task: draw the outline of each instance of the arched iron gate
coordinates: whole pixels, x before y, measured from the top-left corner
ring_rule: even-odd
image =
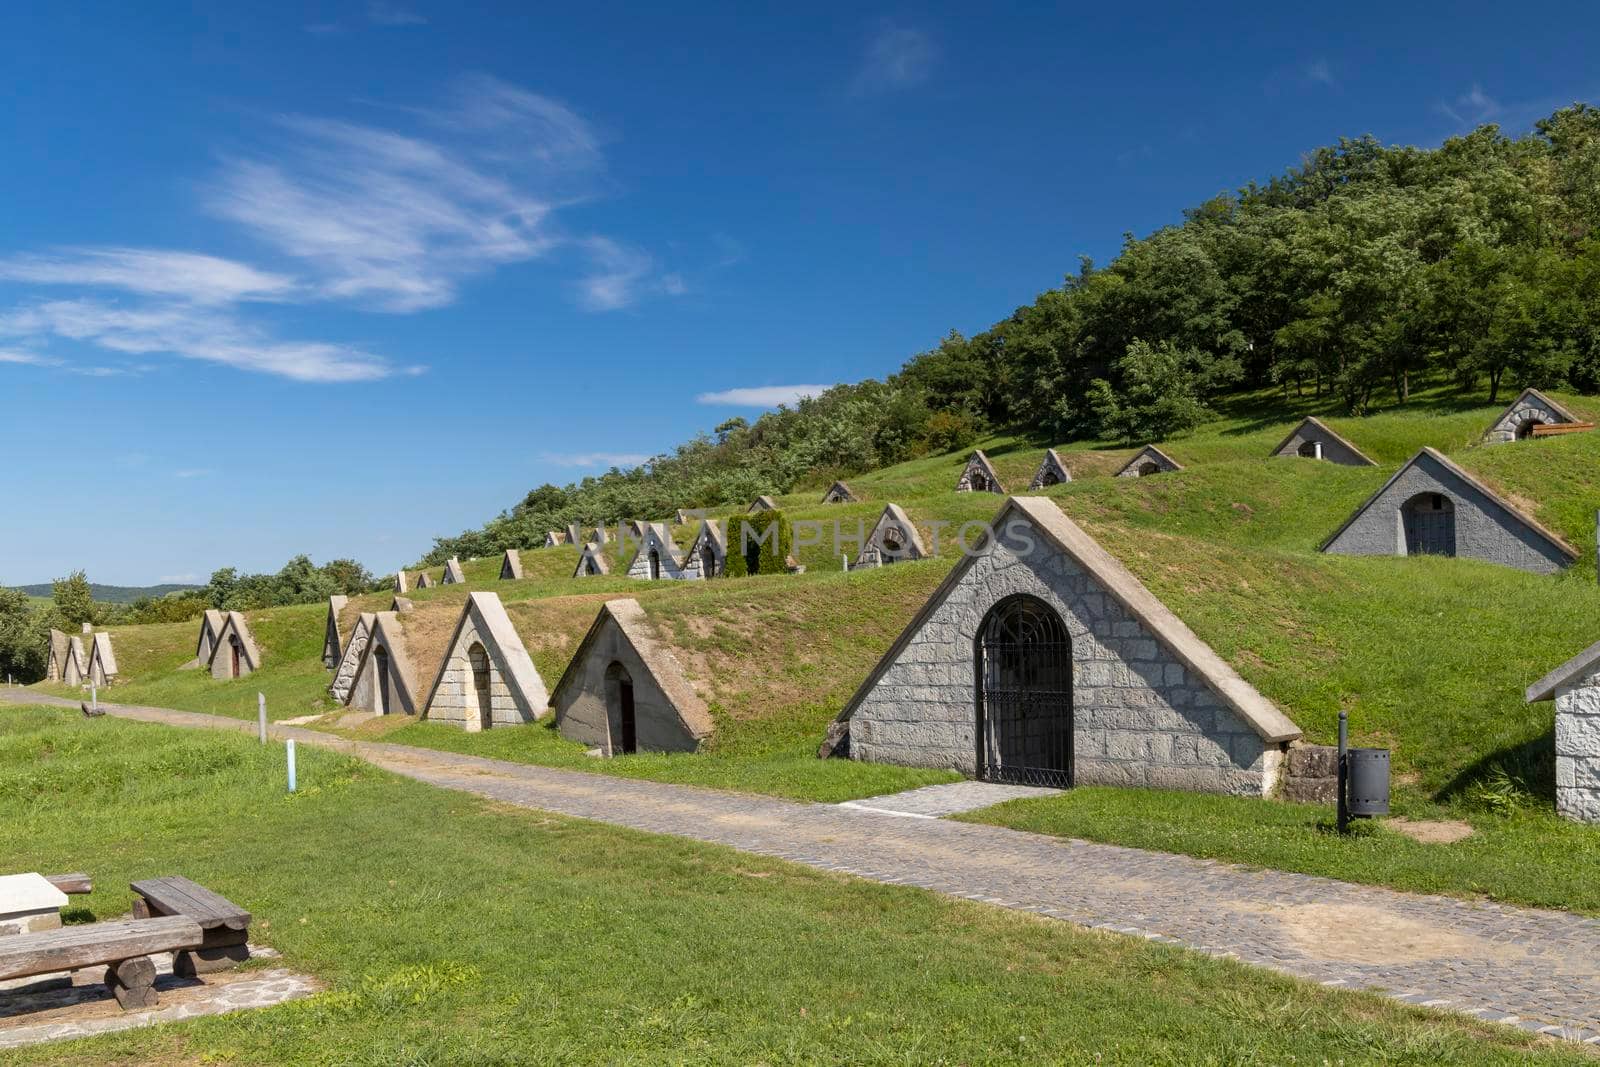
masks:
[[[1056,612],[1036,597],[1020,594],[1003,599],[990,610],[978,632],[975,651],[977,694],[978,776],[986,780],[1065,788],[1073,785],[1073,751],[1072,654],[1070,637]]]

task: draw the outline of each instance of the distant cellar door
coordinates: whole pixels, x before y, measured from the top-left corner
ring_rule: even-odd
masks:
[[[489,729],[492,725],[492,680],[489,658],[482,643],[474,643],[467,652],[472,674],[480,729]]]
[[[715,551],[708,542],[701,549],[701,563],[702,577],[707,578],[715,576],[716,572],[716,558]]]
[[[241,671],[241,644],[237,637],[230,637],[231,669],[231,677],[236,678],[240,677]]]
[[[378,715],[388,715],[390,708],[390,681],[389,658],[385,649],[380,646],[374,652],[374,658],[376,666],[376,702]]]
[[[1456,519],[1454,505],[1449,497],[1438,493],[1422,493],[1412,498],[1402,509],[1406,555],[1433,555],[1456,556]]]
[[[623,754],[631,754],[637,752],[637,726],[634,691],[631,681],[624,680],[619,683],[619,703],[620,749]]]
[[[1021,593],[1000,601],[989,613],[979,631],[974,651],[977,692],[977,772],[981,779],[1039,786],[1070,787],[1073,783],[1073,739],[1072,654],[1070,638],[1059,615],[1039,599]]]

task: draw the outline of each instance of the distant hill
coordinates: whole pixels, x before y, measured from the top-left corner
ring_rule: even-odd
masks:
[[[204,588],[203,586],[179,584],[163,584],[145,587],[128,587],[90,583],[91,595],[96,602],[123,604],[129,604],[142,597],[159,597],[174,592]],[[52,596],[52,586],[49,582],[17,587],[29,596],[48,599]]]

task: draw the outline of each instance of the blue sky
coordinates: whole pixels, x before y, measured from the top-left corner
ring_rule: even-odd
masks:
[[[5,459],[0,581],[33,583],[83,566],[97,582],[202,581],[217,566],[275,570],[293,553],[356,557],[381,572],[417,558],[437,535],[477,525],[533,488],[636,460],[802,387],[883,375],[951,329],[979,331],[1073,270],[1080,255],[1110,259],[1125,232],[1146,233],[1210,194],[1274,173],[1341,134],[1428,145],[1487,120],[1518,131],[1565,102],[1596,99],[1594,19],[1581,8],[1458,6],[1447,20],[1386,5],[950,7],[809,6],[779,15],[740,6],[472,5],[360,1],[301,5],[40,4],[7,12],[0,67],[10,106],[0,113],[0,398],[0,453]]]

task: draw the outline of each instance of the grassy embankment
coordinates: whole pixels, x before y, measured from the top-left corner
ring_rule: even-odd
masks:
[[[1327,421],[1380,462],[1367,470],[1265,456],[1293,423],[1244,401],[1206,430],[1165,446],[1188,469],[1153,479],[1105,478],[1130,453],[1079,444],[1061,449],[1077,480],[1046,491],[1317,742],[1333,740],[1339,707],[1350,709],[1355,741],[1394,749],[1397,814],[1466,820],[1477,832],[1457,844],[1421,844],[1380,826],[1348,841],[1328,834],[1324,808],[1151,792],[1081,790],[1067,797],[1007,806],[979,817],[1028,828],[1414,888],[1490,895],[1517,902],[1600,911],[1600,834],[1552,814],[1551,705],[1525,705],[1522,687],[1597,638],[1592,505],[1600,496],[1600,433],[1481,449],[1471,445],[1499,409],[1435,402],[1406,413]],[[355,733],[533,762],[833,801],[948,778],[948,774],[813,759],[821,730],[951,565],[953,557],[845,576],[830,564],[831,546],[813,546],[807,575],[692,584],[569,578],[577,549],[527,550],[523,582],[495,582],[498,559],[467,563],[468,586],[499,591],[547,683],[554,686],[601,600],[620,594],[638,597],[719,719],[719,736],[703,755],[593,761],[544,726],[474,735],[426,723],[374,722]],[[1315,549],[1395,468],[1424,444],[1434,444],[1514,498],[1583,552],[1572,571],[1551,579],[1466,560],[1327,557]],[[191,653],[192,628],[140,627],[117,640],[127,680],[115,699],[253,716],[255,690],[267,691],[275,718],[328,710],[321,664],[321,606],[250,613],[269,666],[248,682],[222,682],[170,670]],[[998,498],[950,493],[965,453],[916,461],[849,479],[864,503],[823,508],[809,492],[780,500],[792,517],[872,521],[886,499],[903,503],[931,540],[930,523],[987,519]],[[1013,439],[984,443],[1010,488],[1023,490],[1043,449]],[[459,586],[416,593],[418,619],[450,620],[466,593]],[[387,607],[388,594],[360,599],[349,611]],[[1561,398],[1584,414],[1593,401]]]

